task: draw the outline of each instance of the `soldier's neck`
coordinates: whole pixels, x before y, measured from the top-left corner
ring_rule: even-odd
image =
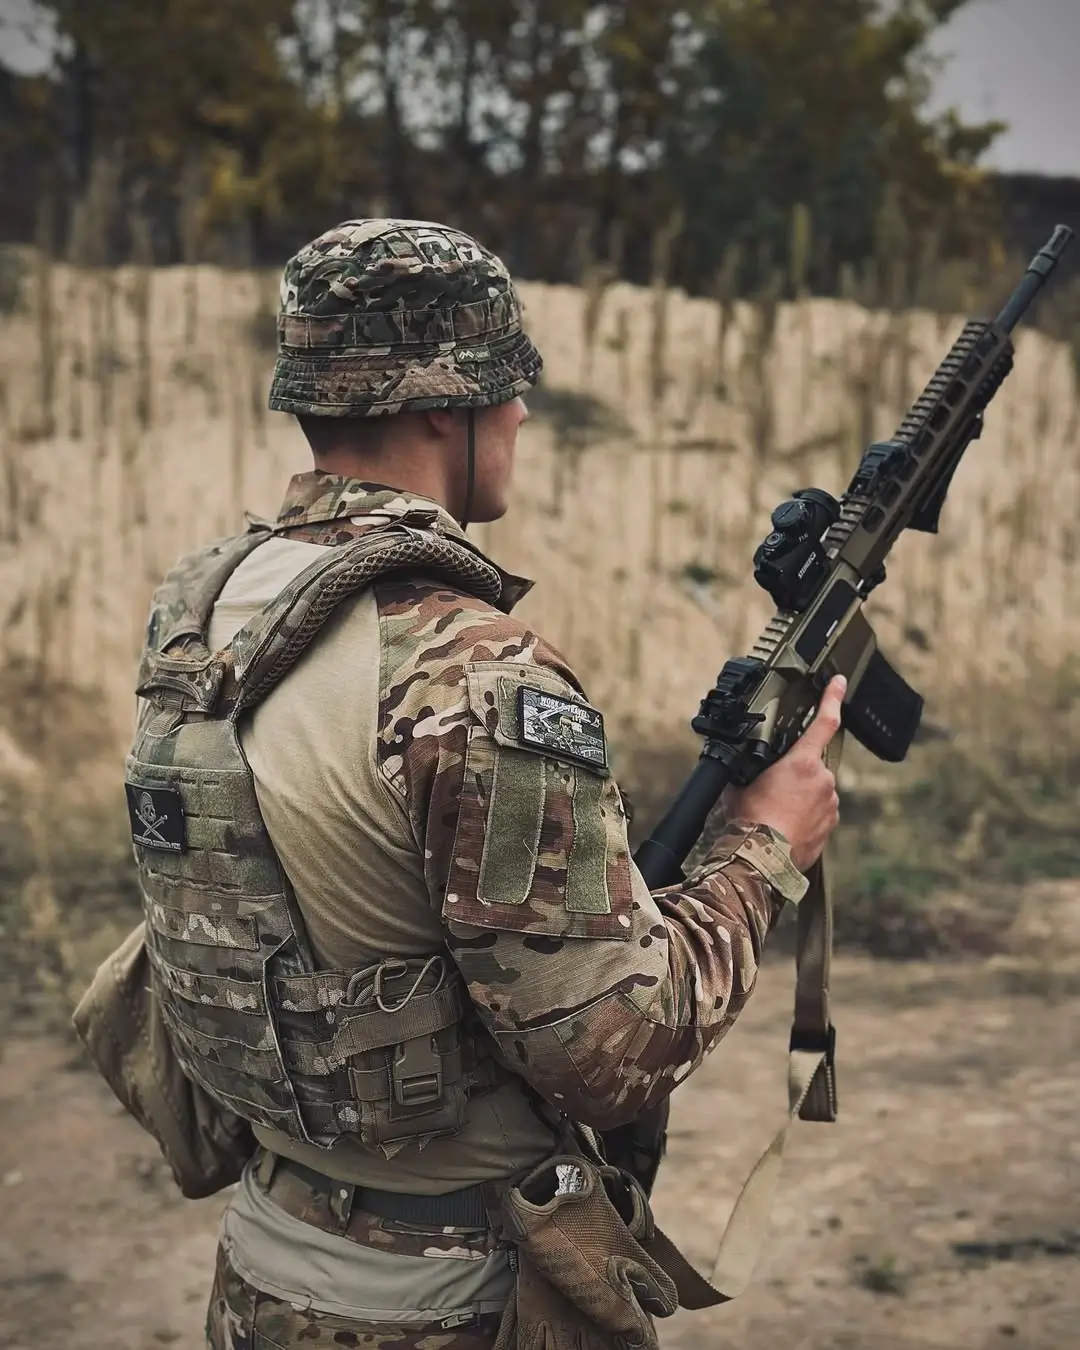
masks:
[[[375,454],[362,453],[345,447],[338,447],[315,456],[315,468],[320,471],[399,490],[405,494],[422,496],[434,501],[448,510],[452,509],[453,491],[440,456],[428,447],[388,444]]]

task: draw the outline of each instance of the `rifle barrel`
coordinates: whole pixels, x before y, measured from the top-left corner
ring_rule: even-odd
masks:
[[[996,323],[1007,332],[1011,333],[1055,268],[1074,237],[1073,231],[1067,226],[1057,225],[1049,241],[1033,258],[1023,278],[997,318]]]
[[[703,755],[673,804],[649,837],[634,854],[634,860],[651,891],[683,880],[681,865],[700,837],[710,813],[730,779],[730,773],[722,761],[707,755]]]

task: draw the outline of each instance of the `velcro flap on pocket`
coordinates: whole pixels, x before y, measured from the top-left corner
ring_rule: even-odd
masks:
[[[623,806],[608,767],[601,715],[553,671],[512,662],[481,662],[467,668],[468,699],[474,721],[470,730],[456,838],[443,914],[449,920],[522,933],[628,939],[630,934],[631,885]]]

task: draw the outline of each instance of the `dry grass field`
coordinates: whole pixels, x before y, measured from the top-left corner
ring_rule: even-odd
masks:
[[[800,1125],[790,1141],[770,1242],[753,1286],[740,1301],[708,1313],[679,1313],[660,1331],[663,1350],[1070,1350],[1080,1334],[1080,1219],[1075,1190],[1080,1082],[1075,1074],[1080,1006],[1079,969],[1047,979],[1040,954],[989,967],[956,962],[885,967],[856,956],[839,961],[834,982],[841,1037],[841,1119],[834,1125]],[[182,1201],[152,1141],[122,1112],[71,1045],[52,1035],[7,1034],[0,1074],[0,1344],[8,1350],[96,1350],[105,1341],[116,1350],[199,1350],[223,1195],[199,1202]],[[740,1022],[709,1063],[675,1093],[671,1147],[655,1196],[658,1221],[705,1273],[740,1182],[780,1116],[789,1007],[788,971],[772,962]],[[1080,921],[1076,883],[1057,898]]]
[[[1070,347],[1029,329],[1019,336],[1017,365],[955,481],[940,535],[902,538],[872,609],[885,649],[927,698],[933,738],[889,770],[852,753],[844,769],[845,825],[837,844],[842,937],[879,955],[951,954],[948,964],[886,967],[861,955],[841,964],[838,999],[845,1050],[842,1124],[799,1131],[767,1269],[746,1302],[710,1318],[679,1318],[665,1333],[670,1350],[731,1344],[819,1349],[1062,1350],[1080,1337],[1074,1081],[1080,1006],[1076,882],[1032,879],[1080,873],[1080,611],[1075,602],[1080,542],[1080,399]],[[120,818],[120,758],[133,706],[132,677],[149,594],[164,570],[187,548],[275,510],[288,475],[306,466],[303,442],[287,418],[264,411],[273,340],[274,277],[212,268],[77,270],[27,252],[0,267],[0,973],[0,1181],[9,1222],[0,1236],[0,1344],[15,1350],[83,1350],[102,1339],[130,1349],[196,1346],[219,1202],[183,1206],[163,1182],[151,1143],[113,1111],[63,1031],[66,1011],[94,964],[133,922],[132,878]],[[724,659],[747,650],[770,607],[750,579],[750,558],[777,500],[802,485],[841,490],[868,441],[890,435],[964,318],[821,300],[722,303],[594,280],[582,288],[526,285],[529,325],[548,362],[524,435],[512,515],[474,533],[502,564],[539,580],[519,612],[566,653],[608,718],[619,769],[647,819],[695,753],[687,722]],[[739,1177],[780,1101],[787,975],[775,964],[728,1048],[677,1097],[673,1154],[658,1200],[661,1218],[704,1264]],[[731,1118],[745,1134],[715,1137],[715,1121]]]

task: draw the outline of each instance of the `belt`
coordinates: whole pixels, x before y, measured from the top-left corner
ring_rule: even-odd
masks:
[[[264,1187],[272,1193],[271,1178],[276,1173],[284,1173],[297,1179],[319,1196],[326,1199],[331,1210],[339,1211],[343,1200],[349,1212],[362,1211],[389,1220],[426,1227],[440,1227],[470,1229],[487,1229],[491,1227],[488,1208],[484,1200],[484,1187],[479,1184],[441,1195],[429,1195],[394,1192],[352,1184],[327,1176],[291,1159],[264,1150],[258,1165],[257,1175]]]

